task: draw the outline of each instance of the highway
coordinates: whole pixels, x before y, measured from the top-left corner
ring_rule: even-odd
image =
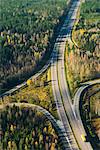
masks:
[[[50,65],[51,61],[52,53],[50,57],[50,58],[46,63],[41,70],[40,70],[34,75],[29,78],[29,79],[34,80],[37,78],[43,73],[47,70]],[[4,98],[2,97],[7,96],[15,92],[16,91],[17,91],[21,88],[27,85],[27,81],[24,81],[24,82],[18,85],[6,92],[0,95],[0,98]]]
[[[81,134],[84,134],[86,137],[86,133],[84,128],[82,122],[79,109],[79,104],[81,101],[81,96],[82,94],[85,90],[86,89],[90,87],[91,86],[95,85],[96,84],[100,84],[100,79],[92,81],[89,81],[84,83],[77,91],[74,97],[74,102],[73,106],[76,116],[77,121],[77,125],[80,130]]]
[[[39,70],[36,74],[32,75],[29,79],[33,80],[34,81],[36,79],[48,69],[48,67],[50,67],[51,62],[53,54],[53,50],[52,52],[49,59],[46,63],[42,68],[43,69]],[[27,85],[27,81],[24,81],[24,82],[16,86],[11,89],[0,95],[0,98],[4,98],[2,97],[10,95],[16,91],[17,91],[21,88],[25,87]],[[67,5],[70,3],[70,0],[68,0]]]
[[[37,105],[25,103],[10,103],[5,105],[0,105],[0,110],[4,109],[7,105],[8,106],[13,107],[13,105],[17,106],[23,108],[21,107],[26,108],[31,108],[32,110],[36,110],[42,113],[44,114],[42,115],[45,115],[47,119],[51,122],[56,131],[58,135],[58,137],[62,147],[61,146],[62,150],[67,150],[65,149],[70,150],[70,143],[69,142],[66,134],[63,130],[63,126],[61,122],[61,121],[55,119],[51,114],[52,113],[48,113],[50,112],[48,111],[42,107],[41,107]]]
[[[52,78],[52,82],[53,88],[53,93],[55,93],[54,97],[57,105],[59,115],[62,122],[62,123],[59,124],[61,125],[63,129],[63,133],[66,135],[67,134],[66,138],[67,142],[65,150],[66,149],[77,150],[79,149],[75,139],[66,115],[66,113],[63,106],[62,98],[59,87],[58,78],[58,74],[57,69],[62,75],[62,67],[64,70],[64,66],[62,66],[59,64],[60,65],[58,69],[57,68],[57,62],[59,63],[63,61],[58,61],[58,53],[60,54],[60,52],[61,50],[61,56],[62,58],[65,47],[65,44],[68,37],[70,37],[71,31],[74,21],[73,16],[72,14],[76,12],[77,9],[74,9],[79,7],[75,5],[79,2],[75,1],[72,6],[69,12],[67,17],[66,18],[65,22],[61,29],[61,30],[57,39],[52,53],[52,57],[44,67],[43,69],[39,71],[39,73],[34,76],[33,76],[29,79],[34,79],[36,78],[46,70],[50,64],[51,62],[51,73],[53,74]],[[26,80],[25,82],[19,85],[18,85],[12,89],[6,92],[2,95],[0,96],[3,97],[9,95],[14,92],[18,90],[26,85]],[[57,48],[58,50],[57,54]],[[53,81],[57,81],[55,82],[53,82]],[[69,25],[68,23],[69,21]],[[68,28],[67,26],[68,24]],[[60,48],[60,51],[59,49]],[[63,88],[62,89],[63,91]]]
[[[54,50],[55,49],[51,64],[51,70],[52,86],[53,92],[55,101],[57,108],[57,112],[58,110],[59,117],[62,122],[64,127],[64,131],[67,135],[70,145],[70,149],[72,150],[74,149],[78,149],[78,148],[77,144],[75,140],[69,124],[65,111],[63,106],[62,99],[60,92],[59,85],[58,85],[57,70],[56,71],[57,67],[56,65],[57,59],[57,55],[56,51],[58,47],[59,49],[59,44],[55,44]]]
[[[36,79],[48,69],[48,67],[50,67],[51,62],[53,55],[53,50],[52,52],[49,59],[46,63],[42,68],[41,70],[40,70],[35,74],[28,79],[30,79],[34,81]],[[27,85],[27,81],[24,81],[24,82],[16,86],[11,89],[0,95],[0,98],[4,98],[2,97],[10,95],[16,91],[17,91],[21,88],[25,87]],[[69,0],[67,4],[67,6],[69,2],[70,4],[70,0]]]
[[[60,91],[58,91],[56,95],[57,95],[60,100],[59,104],[56,105],[59,105],[61,111],[59,111],[63,113],[60,113],[60,119],[61,117],[62,121],[64,123],[63,125],[60,121],[60,126],[61,126],[63,130],[63,134],[66,135],[66,148],[64,148],[64,150],[68,149],[75,150],[79,149],[74,137],[71,129],[67,118],[64,109],[62,102],[62,98],[60,96]],[[67,17],[66,18],[64,26],[61,29],[61,33],[58,35],[61,36],[57,38],[57,44],[55,42],[55,46],[51,56],[52,56],[48,62],[44,67],[43,69],[39,71],[39,73],[34,76],[33,76],[29,79],[34,79],[36,78],[46,70],[50,64],[50,63],[53,64],[52,61],[56,61],[55,59],[56,53],[56,49],[57,45],[59,47],[59,40],[65,41],[63,42],[65,43],[66,36],[65,34],[66,26],[67,22],[68,24],[69,18],[71,15],[73,11],[73,7],[69,12]],[[18,85],[12,89],[6,92],[2,95],[1,94],[1,98],[8,95],[12,94],[14,92],[19,90],[20,88],[25,86],[26,84],[26,80],[25,82],[19,85]],[[59,89],[57,85],[56,89]],[[53,77],[55,78],[58,76]],[[72,25],[71,22],[70,25]],[[71,29],[70,26],[69,29]],[[61,37],[63,36],[64,38]]]
[[[83,142],[81,138],[81,130],[78,125],[77,123],[78,121],[76,117],[76,115],[71,102],[72,102],[69,92],[68,86],[66,80],[65,71],[64,60],[64,56],[65,50],[66,40],[71,40],[71,31],[75,21],[77,13],[80,3],[79,1],[74,1],[72,6],[70,10],[69,9],[68,18],[67,16],[68,21],[65,21],[65,22],[58,37],[54,47],[55,51],[53,59],[51,65],[51,73],[52,85],[54,97],[56,103],[59,116],[64,125],[66,133],[68,132],[71,133],[71,137],[70,134],[68,136],[70,140],[74,142],[71,143],[71,148],[74,150],[74,149],[78,149],[78,147],[83,150],[92,150],[92,148],[89,142]],[[76,142],[73,133],[74,132],[78,144]],[[66,115],[67,112],[67,117]],[[69,124],[70,122],[70,126]]]
[[[68,149],[69,150],[78,150],[79,148],[82,150],[92,150],[92,148],[89,142],[83,142],[81,138],[81,134],[84,133],[85,135],[85,131],[84,128],[82,124],[81,118],[79,112],[79,102],[81,94],[81,92],[89,85],[89,81],[87,84],[87,85],[83,83],[83,87],[78,90],[75,96],[74,100],[74,105],[72,105],[72,101],[70,96],[65,74],[64,57],[66,41],[69,40],[71,40],[71,31],[73,27],[74,23],[76,19],[77,11],[80,5],[80,1],[76,0],[73,0],[73,3],[69,11],[65,21],[56,40],[52,54],[46,65],[35,75],[30,78],[30,79],[34,80],[36,78],[46,70],[50,65],[51,63],[51,76],[53,93],[55,101],[57,108],[58,114],[61,121],[59,121],[55,120],[53,116],[50,115],[50,113],[39,106],[34,106],[37,107],[43,114],[43,112],[52,123],[52,124],[58,128],[60,128],[56,130],[62,130],[61,132],[59,131],[59,136],[63,142],[64,144],[64,150]],[[26,81],[21,84],[8,91],[1,95],[0,96],[1,98],[5,96],[9,95],[14,92],[18,90],[22,87],[26,86],[27,82]],[[31,104],[22,104],[25,105],[33,105]],[[22,103],[21,104],[17,103],[16,105],[21,105]],[[73,133],[74,131],[74,135]]]
[[[65,109],[63,105],[64,102],[64,105],[68,103],[67,108],[67,112],[73,116],[72,112],[71,105],[68,100],[66,102],[66,98],[69,96],[69,92],[67,87],[66,89],[66,79],[65,75],[64,58],[64,54],[65,50],[66,40],[70,38],[72,26],[74,22],[73,16],[77,11],[79,3],[78,1],[75,1],[70,9],[67,18],[67,22],[65,19],[65,22],[59,34],[54,47],[54,53],[51,64],[51,72],[52,86],[54,97],[56,104],[58,112],[60,119],[61,120],[63,124],[71,145],[71,149],[79,149],[73,134],[72,130],[68,121],[68,119],[66,115]],[[68,96],[66,95],[66,91],[67,89]],[[71,117],[70,117],[70,118],[74,119]],[[62,100],[63,98],[63,102]],[[71,103],[71,100],[70,101]]]

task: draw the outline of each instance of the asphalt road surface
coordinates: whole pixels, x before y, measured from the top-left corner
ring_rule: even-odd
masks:
[[[46,70],[50,64],[51,62],[51,71],[52,85],[54,97],[56,104],[58,112],[61,122],[58,121],[61,127],[66,138],[65,142],[66,144],[66,148],[63,150],[69,149],[74,150],[78,150],[80,146],[80,148],[83,150],[92,150],[92,148],[89,142],[83,142],[81,138],[81,133],[83,133],[84,128],[82,127],[82,123],[80,123],[80,119],[77,118],[76,112],[72,105],[68,87],[67,85],[64,66],[64,54],[65,50],[66,40],[71,40],[70,35],[71,37],[71,31],[73,27],[73,25],[76,19],[77,10],[78,10],[80,3],[79,1],[75,0],[73,0],[73,4],[70,9],[65,21],[61,29],[57,39],[52,53],[52,57],[43,68],[43,69],[39,71],[36,75],[31,77],[30,79],[32,79],[36,78]],[[9,95],[14,92],[18,90],[26,85],[26,80],[25,82],[19,85],[18,85],[9,91],[8,91],[2,95],[1,94],[1,98],[5,96]],[[74,131],[75,137],[74,136],[72,131]],[[76,140],[75,139],[76,136]],[[77,142],[75,141],[77,140]],[[78,142],[78,144],[76,143]],[[79,145],[79,147],[77,146]],[[63,137],[62,138],[63,140]]]
[[[70,146],[69,142],[67,138],[67,136],[64,130],[63,131],[63,126],[61,122],[62,121],[57,120],[52,116],[50,112],[45,109],[44,108],[37,105],[25,103],[10,103],[5,105],[0,105],[0,110],[4,109],[7,105],[8,106],[13,107],[14,105],[23,108],[21,107],[26,108],[31,108],[33,111],[34,109],[42,113],[44,114],[42,115],[45,115],[50,122],[51,122],[55,129],[58,134],[59,140],[60,144],[61,142],[62,148],[61,146],[62,150],[67,150],[65,149],[70,150]]]
[[[66,133],[69,132],[68,138],[71,139],[70,145],[71,143],[71,149],[78,149],[78,145],[82,150],[92,150],[92,148],[89,142],[83,142],[81,138],[81,130],[78,125],[77,123],[78,121],[76,117],[76,115],[72,105],[70,96],[68,86],[66,80],[65,71],[64,60],[64,56],[65,50],[66,40],[70,40],[71,32],[73,26],[76,18],[78,7],[79,9],[80,2],[78,1],[74,1],[72,6],[68,14],[67,19],[64,24],[58,37],[54,47],[55,51],[52,62],[51,63],[51,71],[52,85],[54,97],[57,106],[58,112],[58,113],[64,125]],[[76,142],[73,133],[74,132],[78,144]],[[66,115],[67,112],[67,117]],[[69,124],[70,121],[70,125]],[[69,126],[71,125],[71,127]]]
[[[89,81],[87,82],[82,85],[77,91],[74,97],[74,102],[73,107],[75,112],[77,123],[78,128],[79,128],[81,136],[83,133],[86,137],[86,133],[84,128],[82,122],[79,109],[79,104],[81,100],[81,96],[82,92],[85,92],[83,91],[91,86],[95,85],[96,84],[100,84],[100,79],[92,81]]]

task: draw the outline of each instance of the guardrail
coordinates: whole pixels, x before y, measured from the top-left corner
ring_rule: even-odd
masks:
[[[60,120],[56,120],[51,114],[51,113],[42,107],[37,105],[25,103],[11,103],[4,105],[0,105],[0,110],[4,109],[7,105],[8,106],[13,107],[14,105],[23,108],[21,107],[26,108],[31,108],[33,111],[35,109],[39,111],[45,115],[50,122],[51,122],[55,129],[58,134],[59,139],[58,139],[60,143],[62,149],[65,150],[69,149],[68,145],[69,143],[68,138],[67,140],[67,136],[65,132],[62,124]]]
[[[29,79],[33,80],[37,79],[40,75],[46,71],[51,64],[51,60],[53,56],[53,52],[52,50],[49,60],[47,62],[39,72],[27,79],[28,80]],[[0,95],[0,99],[3,99],[3,97],[8,96],[11,94],[12,94],[18,90],[25,87],[27,85],[27,81],[24,81],[24,82],[16,86],[10,90]],[[68,10],[70,6],[73,1],[74,0],[68,0],[67,2],[68,8]]]
[[[80,87],[76,93],[74,99],[74,106],[73,104],[75,113],[76,116],[76,120],[77,119],[79,124],[80,124],[82,130],[82,134],[86,136],[87,136],[87,134],[83,125],[80,112],[80,104],[82,100],[81,98],[84,93],[85,93],[86,89],[87,89],[94,85],[99,84],[100,84],[100,79],[92,81],[90,81],[83,84],[84,85]]]

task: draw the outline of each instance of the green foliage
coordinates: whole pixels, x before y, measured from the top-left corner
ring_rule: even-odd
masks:
[[[55,143],[55,149],[59,147],[58,140],[58,136],[57,136],[55,131],[53,128],[51,123],[47,120],[43,114],[31,109],[32,108],[21,108],[17,106],[9,107],[7,105],[6,109],[1,111],[0,114],[0,129],[1,143],[0,147],[3,149],[24,150],[28,149],[43,150],[46,148],[44,147],[48,147],[48,150],[52,145],[52,143]]]
[[[100,48],[98,47],[100,32],[100,14],[99,16],[100,12],[100,1],[98,0],[90,0],[83,3],[82,4],[80,10],[80,14],[78,24],[77,22],[76,28],[73,35],[75,36],[73,37],[76,42],[80,48],[84,50],[85,51],[90,51],[92,54],[96,49]],[[81,30],[84,30],[83,34],[81,34]]]
[[[3,101],[0,101],[0,104],[4,103],[3,104],[15,102],[23,102],[35,104],[41,106],[51,112],[51,113],[54,117],[58,119],[57,111],[53,96],[52,89],[51,80],[48,81],[48,72],[50,75],[50,70],[47,71],[39,77],[28,86],[23,89],[21,89],[15,93],[14,93],[10,96],[8,96],[4,98],[3,97]]]
[[[100,84],[96,84],[94,85],[86,90],[87,91],[83,94],[82,98],[82,102],[80,106],[80,111],[81,109],[80,113],[81,113],[82,120],[86,129],[89,139],[93,146],[93,149],[100,149],[99,139],[100,125],[100,110],[99,112],[100,108],[99,100],[100,98],[100,91],[97,89],[100,89]]]
[[[81,16],[82,18],[91,19],[93,18],[96,19],[96,16],[99,17],[100,20],[99,12],[100,14],[100,1],[98,0],[88,0],[90,1],[86,1],[86,2],[82,4],[81,9]]]
[[[66,59],[67,77],[70,89],[73,95],[77,87],[79,86],[80,82],[82,82],[100,77],[100,67],[99,63],[100,51],[99,45],[100,33],[100,14],[99,16],[100,10],[100,1],[98,0],[91,0],[87,1],[87,0],[86,1],[82,3],[80,10],[78,13],[78,19],[75,24],[74,28],[72,32],[72,38],[73,42],[70,47],[66,45],[67,51]],[[74,43],[74,48],[73,46]]]
[[[77,88],[80,84],[82,82],[84,82],[92,79],[99,78],[100,74],[99,59],[99,49],[96,49],[95,52],[89,53],[91,52],[86,52],[82,51],[76,47],[75,46],[72,42],[70,42],[66,44],[66,49],[65,62],[66,72],[67,82],[68,82],[72,97],[73,95],[74,97],[74,94]]]
[[[50,50],[53,45],[53,40],[55,37],[57,33],[59,28],[56,28],[61,20],[61,16],[63,16],[63,14],[67,4],[66,5],[67,0],[35,0],[4,0],[0,2],[0,55],[0,89],[8,86],[12,84],[12,85],[25,80],[25,78],[29,76],[35,72],[37,68],[38,68],[43,65],[47,58],[43,59],[47,54],[50,55]],[[41,59],[43,61],[40,63]],[[14,81],[15,77],[17,79]]]

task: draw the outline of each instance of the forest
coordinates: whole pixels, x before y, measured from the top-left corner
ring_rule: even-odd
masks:
[[[100,84],[95,84],[97,85],[94,85],[86,90],[87,91],[83,93],[81,106],[80,107],[82,119],[85,126],[88,134],[89,134],[91,141],[92,144],[94,149],[99,150],[100,148],[99,140],[100,134]]]
[[[61,23],[67,11],[67,0],[13,0],[4,0],[0,2],[0,56],[0,92],[4,92],[4,88],[7,91],[8,87],[13,86],[17,83],[19,83],[23,81],[28,77],[34,73],[35,73],[37,69],[43,65],[48,58],[53,47],[54,40],[57,35]]]
[[[73,38],[79,47],[84,51],[88,51],[92,53],[93,53],[93,52],[98,50],[100,46],[99,40],[100,36],[100,14],[99,16],[100,12],[100,1],[98,0],[92,0],[88,1],[84,2],[86,3],[82,3],[79,14],[79,19],[78,23],[77,23],[74,31],[73,32]]]
[[[56,150],[54,149],[60,150],[60,147],[58,141],[58,137],[52,125],[48,119],[41,113],[34,109],[34,110],[31,108],[19,107],[14,105],[13,107],[11,106],[6,106],[6,108],[0,111],[0,149],[5,150],[29,150],[33,149],[38,150]]]
[[[23,103],[22,102],[34,104],[38,105],[46,109],[57,119],[58,119],[58,117],[56,105],[53,97],[51,81],[50,74],[51,74],[50,69],[45,72],[45,73],[40,76],[33,82],[29,85],[19,90],[8,96],[6,96],[2,99],[0,99],[0,104],[3,105],[4,105],[8,103],[12,103],[17,102]]]
[[[83,82],[93,79],[99,78],[100,76],[100,44],[99,40],[100,38],[100,17],[99,12],[100,14],[100,10],[99,5],[100,7],[100,1],[98,0],[92,0],[88,1],[87,1],[81,4],[81,7],[78,13],[78,21],[76,21],[75,26],[72,32],[72,42],[67,41],[66,44],[66,54],[65,58],[66,64],[66,75],[69,86],[71,93],[72,97],[73,96],[78,86]]]

